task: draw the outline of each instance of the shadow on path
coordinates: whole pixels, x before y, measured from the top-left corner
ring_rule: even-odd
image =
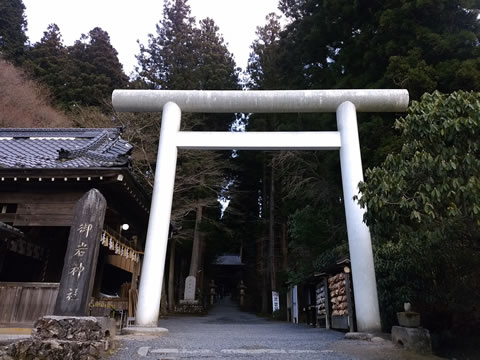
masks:
[[[226,297],[218,300],[216,304],[212,307],[208,313],[204,318],[205,323],[228,324],[255,324],[255,323],[259,324],[265,321],[265,320],[253,314],[247,313],[240,310],[238,304],[233,301],[230,297]]]

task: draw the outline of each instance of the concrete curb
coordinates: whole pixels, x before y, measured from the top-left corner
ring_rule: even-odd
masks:
[[[168,335],[168,329],[164,328],[156,327],[146,327],[136,326],[132,326],[130,327],[126,327],[122,329],[122,335],[141,335],[160,336],[164,336]]]

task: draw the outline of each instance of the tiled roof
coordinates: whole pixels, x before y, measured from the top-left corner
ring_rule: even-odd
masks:
[[[116,167],[128,165],[129,155],[133,146],[120,137],[120,130],[115,128],[95,129],[79,129],[75,128],[65,129],[8,129],[0,128],[0,168],[43,169],[62,169],[104,167]]]

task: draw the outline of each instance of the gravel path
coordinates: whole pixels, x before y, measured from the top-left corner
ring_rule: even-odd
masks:
[[[344,341],[344,333],[275,321],[269,321],[251,314],[240,312],[235,304],[228,299],[224,299],[211,310],[208,315],[199,317],[187,316],[174,316],[160,320],[159,326],[169,329],[169,334],[163,337],[127,336],[119,336],[120,348],[107,359],[117,360],[150,359],[162,360],[185,359],[237,359],[314,360],[318,359],[327,360],[367,359],[374,360],[432,359],[425,357],[409,357],[407,353],[394,347],[388,341],[377,344],[365,341]]]

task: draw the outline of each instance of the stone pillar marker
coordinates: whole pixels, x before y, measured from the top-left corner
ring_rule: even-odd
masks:
[[[65,316],[87,316],[90,297],[92,293],[100,242],[100,238],[103,227],[106,208],[106,201],[102,194],[96,189],[91,189],[78,201],[75,207],[73,221],[71,226],[58,295],[54,310],[54,315]]]
[[[210,290],[210,305],[213,305],[215,303],[216,289],[217,285],[216,287],[215,283],[213,278],[209,284]]]
[[[185,281],[184,300],[190,302],[194,302],[195,300],[196,280],[195,276],[188,276]]]
[[[200,299],[196,299],[196,277],[192,275],[186,277],[185,281],[184,298],[179,301],[179,305],[174,308],[177,313],[192,314],[201,314],[204,310],[203,306],[199,300]]]

